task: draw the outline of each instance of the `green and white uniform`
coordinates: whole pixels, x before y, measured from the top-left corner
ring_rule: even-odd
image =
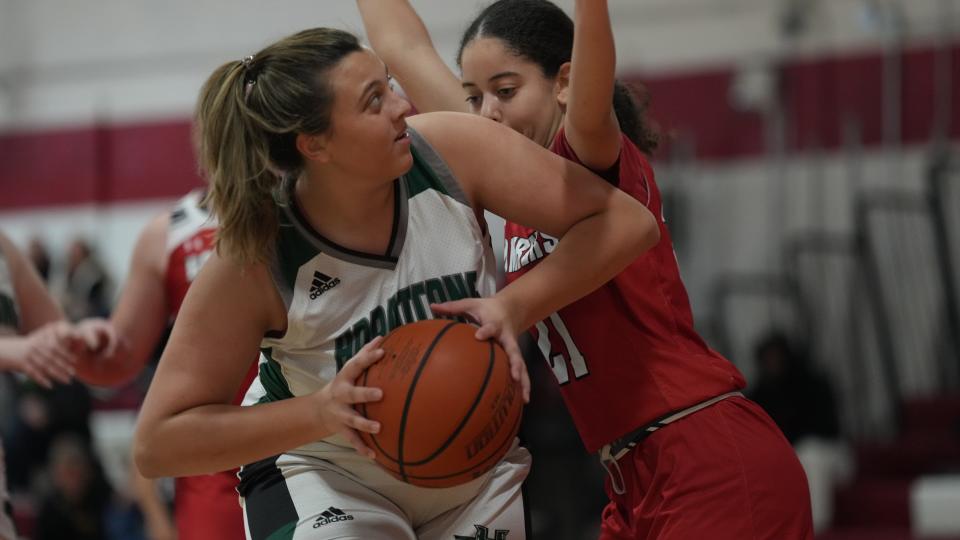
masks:
[[[276,286],[287,308],[287,330],[283,336],[263,339],[260,371],[243,404],[252,405],[308,394],[322,388],[364,344],[400,325],[432,317],[428,304],[495,293],[495,264],[485,223],[480,222],[450,170],[430,145],[411,128],[413,163],[411,170],[397,181],[392,240],[385,256],[359,253],[334,244],[312,229],[293,201],[293,181],[285,183],[280,210],[280,229],[271,268]],[[529,454],[517,445],[489,474],[458,487],[440,489],[420,488],[396,480],[368,458],[361,457],[338,435],[300,447],[280,456],[244,467],[240,473],[248,535],[253,540],[281,538],[390,538],[473,538],[486,530],[491,540],[509,530],[510,540],[525,538],[520,486],[529,469]]]

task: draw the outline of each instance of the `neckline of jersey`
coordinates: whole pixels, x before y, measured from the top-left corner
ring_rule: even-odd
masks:
[[[286,178],[284,188],[287,202],[283,207],[297,226],[298,230],[321,251],[333,257],[356,264],[381,268],[385,267],[394,268],[398,262],[406,239],[408,212],[408,188],[406,174],[394,180],[395,185],[394,194],[394,213],[391,234],[391,239],[385,254],[375,254],[358,251],[340,245],[317,232],[306,218],[295,199],[293,190],[295,185],[294,178]]]

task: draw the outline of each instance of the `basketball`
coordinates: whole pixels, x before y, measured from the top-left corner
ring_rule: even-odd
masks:
[[[357,405],[361,414],[382,424],[378,434],[360,433],[365,443],[376,452],[376,461],[401,481],[424,487],[449,487],[467,482],[489,471],[508,451],[518,430],[522,408],[521,384],[511,378],[508,359],[504,350],[492,340],[479,341],[474,337],[477,327],[450,320],[426,320],[402,326],[389,333],[383,341],[384,357],[365,371],[357,380],[358,385],[382,388],[383,400]]]

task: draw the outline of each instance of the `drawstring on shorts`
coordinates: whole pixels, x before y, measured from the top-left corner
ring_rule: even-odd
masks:
[[[730,397],[744,397],[740,391],[735,391],[720,395],[687,408],[667,415],[646,425],[642,426],[602,447],[599,453],[600,463],[610,478],[613,491],[620,496],[626,493],[625,481],[618,461],[651,434],[661,428],[667,425]]]

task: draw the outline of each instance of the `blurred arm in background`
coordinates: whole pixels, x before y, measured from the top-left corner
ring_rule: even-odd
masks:
[[[101,386],[115,386],[127,382],[137,376],[149,361],[168,322],[170,310],[166,300],[164,278],[166,267],[165,250],[169,213],[165,212],[151,221],[142,232],[135,245],[129,273],[116,307],[109,321],[98,319],[88,319],[78,323],[77,328],[86,340],[91,353],[79,356],[77,363],[77,377],[86,383]]]
[[[63,322],[63,313],[46,289],[43,282],[30,263],[5,235],[0,234],[0,254],[5,261],[13,298],[0,298],[0,317],[9,320],[1,321],[16,327],[17,335],[0,337],[0,371],[13,371],[23,373],[44,387],[51,388],[54,382],[68,383],[74,374],[74,368],[70,350],[73,335],[69,324]]]

